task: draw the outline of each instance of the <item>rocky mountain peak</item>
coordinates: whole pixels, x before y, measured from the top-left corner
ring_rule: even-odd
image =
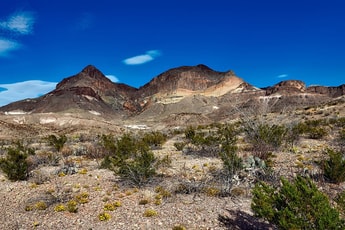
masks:
[[[106,76],[99,70],[94,66],[93,65],[89,65],[85,67],[81,72],[81,73],[86,74],[86,75],[92,77],[90,78],[94,78],[97,79],[102,78]]]
[[[94,65],[88,65],[75,75],[65,78],[57,85],[56,89],[38,98],[16,102],[0,108],[0,112],[16,111],[18,110],[30,113],[40,113],[70,111],[95,111],[99,114],[122,117],[133,116],[140,116],[144,119],[152,119],[159,114],[169,116],[171,114],[186,113],[211,113],[213,117],[222,116],[232,107],[231,101],[243,101],[243,107],[250,107],[256,104],[258,100],[271,100],[271,98],[279,98],[279,103],[274,104],[278,109],[287,105],[308,105],[344,95],[345,91],[345,85],[334,87],[306,87],[304,82],[296,80],[283,81],[270,87],[261,89],[254,87],[235,75],[234,71],[216,71],[205,65],[200,64],[195,66],[183,66],[170,69],[160,74],[138,89],[125,84],[113,83],[99,70]]]
[[[148,83],[139,89],[141,94],[143,97],[154,94],[159,93],[172,93],[179,89],[190,90],[192,91],[205,90],[208,88],[221,82],[226,74],[226,72],[221,72],[215,71],[203,64],[201,64],[194,66],[184,66],[176,68],[173,68],[161,74],[154,78]]]
[[[100,89],[111,86],[113,83],[99,70],[95,67],[91,65],[88,65],[79,73],[73,76],[63,79],[59,84],[58,83],[56,88],[59,89],[64,89],[72,87],[92,87],[92,88],[96,87]]]

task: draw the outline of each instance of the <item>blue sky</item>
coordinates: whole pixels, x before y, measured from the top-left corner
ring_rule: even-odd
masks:
[[[0,10],[0,106],[21,99],[39,96],[53,90],[56,84],[64,78],[78,73],[88,64],[93,64],[112,80],[124,83],[136,87],[140,87],[162,72],[178,66],[204,64],[215,70],[222,71],[232,70],[239,76],[249,83],[259,87],[269,86],[284,80],[295,79],[304,81],[308,85],[318,85],[337,86],[345,83],[345,0],[339,0],[211,0],[191,0],[157,1],[133,0],[124,1],[102,0],[95,1],[85,0],[81,1],[65,0],[54,1],[34,0],[2,0]]]

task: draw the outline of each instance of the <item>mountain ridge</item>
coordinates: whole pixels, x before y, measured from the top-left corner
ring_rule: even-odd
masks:
[[[157,116],[157,120],[164,120],[172,114],[201,113],[205,116],[216,118],[224,116],[225,112],[233,106],[249,107],[254,106],[259,102],[265,101],[272,104],[278,110],[287,105],[296,105],[301,106],[319,103],[334,98],[345,95],[345,84],[335,87],[315,86],[307,87],[303,81],[297,80],[282,81],[274,85],[263,88],[258,88],[248,83],[238,76],[231,70],[223,72],[213,70],[205,65],[200,64],[195,66],[183,66],[170,69],[160,74],[144,85],[137,88],[121,83],[115,83],[108,79],[102,72],[92,65],[85,66],[81,72],[66,78],[59,82],[54,90],[40,97],[32,99],[27,99],[11,103],[0,108],[0,112],[8,114],[14,111],[21,111],[25,113],[58,113],[69,112],[98,114],[96,116],[111,116],[123,119],[152,119]]]

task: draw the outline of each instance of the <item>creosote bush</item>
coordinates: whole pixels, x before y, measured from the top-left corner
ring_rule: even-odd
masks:
[[[52,134],[47,137],[48,144],[53,147],[54,147],[54,149],[58,152],[60,152],[62,149],[67,140],[67,137],[64,135],[60,135],[58,138],[57,136]]]
[[[253,196],[251,207],[256,215],[263,218],[271,223],[276,225],[279,229],[345,229],[344,221],[340,219],[338,211],[332,207],[327,196],[318,190],[315,184],[309,179],[298,176],[293,182],[289,182],[287,179],[281,178],[282,186],[278,188],[263,182],[258,182],[252,192]]]
[[[287,128],[282,125],[274,125],[276,124],[271,125],[264,123],[257,123],[254,121],[243,123],[243,130],[246,136],[247,141],[251,144],[256,156],[260,157],[261,159],[266,160],[266,153],[279,149],[283,143],[287,134]]]
[[[103,136],[103,144],[104,148],[108,150],[110,154],[104,160],[102,164],[103,166],[112,170],[123,178],[129,180],[137,186],[141,186],[149,181],[156,173],[156,169],[159,162],[150,149],[150,146],[143,139],[137,138],[129,134],[125,134],[116,140],[108,136]]]
[[[230,188],[231,190],[233,176],[240,170],[242,169],[242,160],[237,153],[238,149],[237,144],[237,138],[239,131],[237,124],[218,124],[208,127],[201,127],[197,129],[190,126],[185,131],[185,135],[187,142],[191,143],[196,146],[201,146],[202,150],[208,152],[206,156],[218,157],[222,160],[223,168],[221,172],[217,175],[218,179],[222,180],[222,187],[217,194],[221,194],[223,195],[230,194]],[[196,189],[193,187],[188,186],[184,189],[183,186],[177,189],[178,192],[184,192],[188,193]],[[206,194],[213,194],[214,191],[210,191]]]
[[[218,130],[217,137],[218,143],[219,143],[221,147],[219,151],[219,155],[221,159],[223,162],[223,167],[227,177],[232,178],[236,173],[238,171],[242,168],[242,159],[237,155],[237,151],[238,149],[236,145],[237,139],[237,131],[234,125],[230,125],[228,124],[223,126]]]
[[[24,147],[20,142],[16,142],[14,146],[7,148],[7,155],[3,158],[0,159],[0,169],[5,173],[9,180],[14,181],[22,180],[26,180],[28,176],[28,170],[29,166],[27,161],[27,157],[30,155],[34,155],[35,151],[31,148]]]
[[[154,132],[144,133],[143,135],[141,139],[142,139],[142,141],[149,145],[152,148],[162,147],[160,146],[165,143],[167,139],[167,135],[166,135],[162,133],[157,131],[152,131]]]
[[[327,130],[324,127],[330,123],[326,120],[322,120],[320,119],[318,120],[309,120],[304,122],[300,122],[298,125],[298,129],[301,134],[306,134],[309,138],[314,139],[320,139],[324,137],[328,134]]]
[[[331,149],[327,149],[326,152],[329,157],[330,158],[321,162],[321,166],[323,170],[325,178],[332,183],[337,183],[337,184],[345,181],[345,163],[344,154],[339,151],[336,151]]]

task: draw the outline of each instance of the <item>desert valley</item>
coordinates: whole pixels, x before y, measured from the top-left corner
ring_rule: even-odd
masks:
[[[236,75],[234,71],[219,72],[201,64],[196,66],[185,66],[174,68],[162,73],[140,88],[135,88],[125,84],[111,82],[96,66],[89,65],[73,76],[62,79],[53,91],[39,97],[22,100],[0,107],[0,167],[0,199],[2,206],[0,213],[0,229],[217,229],[304,229],[302,222],[306,223],[313,229],[319,229],[322,223],[336,223],[331,229],[341,229],[345,215],[345,84],[338,86],[306,86],[304,82],[297,80],[288,80],[263,88],[252,85]],[[294,192],[304,201],[296,200],[298,208],[282,214],[279,205],[264,200],[271,195],[287,202],[294,199],[283,194],[285,186],[297,186]],[[314,223],[315,216],[308,217],[310,209],[316,213],[326,210],[335,214]],[[302,203],[309,197],[318,197],[319,207]],[[260,183],[264,183],[282,196],[277,196],[260,187]],[[287,217],[298,216],[293,210],[302,213],[300,219]],[[300,191],[297,183],[301,183],[306,189]]]

